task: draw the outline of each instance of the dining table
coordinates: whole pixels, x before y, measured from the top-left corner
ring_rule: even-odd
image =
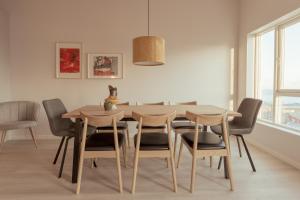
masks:
[[[167,114],[176,111],[176,118],[184,118],[187,111],[197,114],[209,115],[222,114],[226,113],[228,117],[241,117],[240,113],[223,108],[217,106],[209,105],[117,105],[117,109],[113,112],[120,111],[124,111],[124,117],[123,121],[135,121],[132,117],[132,113],[135,112],[145,115],[154,115]],[[80,145],[82,133],[82,127],[81,112],[84,112],[85,114],[97,116],[102,115],[107,115],[111,113],[111,111],[105,111],[103,106],[97,105],[87,105],[66,113],[62,115],[62,118],[66,118],[75,119],[75,128],[76,132],[74,137],[73,154],[72,179],[72,183],[77,183],[78,170],[79,164],[80,149]],[[228,177],[226,167],[226,158],[224,163],[225,171],[225,177]]]

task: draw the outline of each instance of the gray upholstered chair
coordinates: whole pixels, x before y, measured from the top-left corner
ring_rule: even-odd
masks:
[[[33,127],[37,126],[38,122],[38,114],[40,107],[41,106],[37,103],[29,101],[13,101],[9,102],[6,102],[0,103],[0,132],[2,132],[1,143],[2,146],[5,140],[6,134],[9,130],[24,129],[29,129],[32,138],[36,148],[37,148],[36,140],[34,135],[33,128]]]
[[[58,148],[53,164],[56,164],[58,158],[62,147],[65,140],[66,138],[65,146],[62,159],[59,173],[58,177],[60,178],[62,175],[63,168],[69,140],[70,139],[74,136],[75,132],[75,124],[70,119],[62,118],[62,114],[66,113],[67,111],[64,105],[60,99],[53,99],[49,100],[44,100],[43,103],[44,108],[46,112],[46,114],[48,118],[49,124],[52,134],[56,136],[61,137],[61,141]]]
[[[258,99],[249,98],[245,98],[241,103],[237,111],[238,112],[242,114],[242,117],[237,117],[230,121],[228,125],[229,125],[229,131],[230,135],[234,135],[237,139],[240,156],[241,157],[242,156],[241,151],[239,140],[239,138],[241,138],[249,160],[251,165],[254,172],[256,171],[256,169],[252,160],[249,150],[245,141],[243,135],[250,134],[252,131],[256,123],[257,116],[262,103],[262,101]],[[222,131],[220,126],[212,126],[211,129],[214,133],[221,135]],[[218,168],[220,168],[222,159],[220,159],[219,166]]]

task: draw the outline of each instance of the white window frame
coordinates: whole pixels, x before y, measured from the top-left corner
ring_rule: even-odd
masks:
[[[279,109],[280,111],[279,97],[300,97],[300,89],[284,89],[282,79],[283,81],[283,75],[282,71],[283,67],[282,58],[283,54],[282,49],[284,29],[285,28],[300,22],[300,16],[298,15],[297,17],[293,17],[276,24],[272,24],[272,25],[255,32],[251,34],[251,37],[254,38],[253,43],[254,48],[253,49],[254,53],[253,54],[254,60],[253,65],[254,63],[254,97],[258,98],[260,89],[260,54],[259,49],[260,51],[260,36],[265,33],[269,32],[273,30],[275,31],[275,39],[274,43],[275,47],[274,58],[274,72],[273,95],[273,105],[272,110],[273,116],[272,121],[265,120],[258,117],[258,120],[270,124],[274,124],[277,126],[282,127],[286,129],[295,131],[300,133],[300,131],[284,125],[280,124],[280,120]]]

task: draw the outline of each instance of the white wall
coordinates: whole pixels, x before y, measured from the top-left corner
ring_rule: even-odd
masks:
[[[247,38],[247,34],[255,30],[300,7],[300,0],[241,0],[240,15],[240,30],[239,49],[239,63],[238,74],[239,78],[238,83],[238,87],[239,101],[246,95],[246,66],[247,62],[246,58]],[[257,125],[252,135],[248,137],[248,141],[260,147],[279,158],[280,158],[300,169],[300,154],[297,153],[300,145],[300,136],[262,124],[257,124]]]
[[[10,82],[9,63],[9,23],[8,14],[4,11],[0,10],[0,102],[8,101],[10,98]]]
[[[163,36],[166,41],[166,65],[157,67],[142,67],[131,65],[132,49],[131,44],[134,37],[146,34],[147,22],[147,0],[25,0],[0,0],[3,6],[10,14],[10,55],[12,99],[26,99],[41,102],[42,100],[56,97],[61,98],[70,110],[87,104],[97,104],[108,95],[108,83],[118,87],[119,97],[122,101],[139,102],[161,101],[162,100],[175,102],[179,101],[196,100],[202,104],[212,104],[222,106],[228,106],[229,97],[230,63],[230,49],[237,49],[238,27],[238,0],[151,0],[151,34]],[[71,80],[55,79],[55,41],[78,41],[83,43],[85,53],[100,53],[121,52],[124,56],[124,79],[118,80]],[[38,130],[39,134],[50,134],[43,109]],[[84,61],[84,68],[86,68],[86,59]]]

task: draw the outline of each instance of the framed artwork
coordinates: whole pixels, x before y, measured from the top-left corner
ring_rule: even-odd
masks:
[[[88,78],[98,78],[102,79],[107,78],[123,78],[123,58],[122,54],[88,54]]]
[[[82,59],[81,54],[82,44],[80,43],[56,43],[56,78],[75,78],[79,79],[82,78],[82,69],[81,65]]]

